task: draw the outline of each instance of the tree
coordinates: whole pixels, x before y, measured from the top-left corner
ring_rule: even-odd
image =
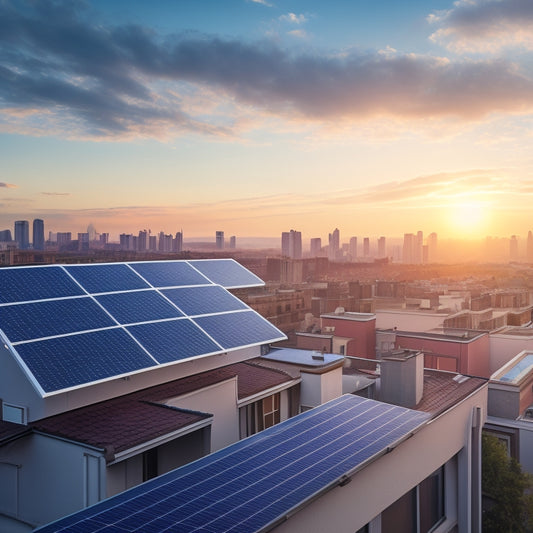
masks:
[[[519,533],[533,531],[533,497],[530,493],[533,483],[533,476],[523,471],[516,459],[508,457],[505,445],[494,436],[484,433],[482,437],[482,489],[484,497],[483,512],[483,533]]]

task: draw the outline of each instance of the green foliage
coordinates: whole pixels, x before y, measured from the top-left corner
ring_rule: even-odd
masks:
[[[530,493],[533,483],[533,477],[527,473],[523,472],[519,463],[513,458],[508,457],[505,447],[496,437],[483,433],[482,442],[482,488],[484,496],[483,523],[483,533],[519,533],[533,531],[533,497]]]

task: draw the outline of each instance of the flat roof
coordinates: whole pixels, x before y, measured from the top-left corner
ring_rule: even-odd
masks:
[[[348,312],[338,313],[327,313],[319,315],[322,318],[326,318],[347,320],[358,321],[369,321],[377,319],[375,313],[366,313]]]
[[[83,510],[38,529],[41,533],[82,531],[88,533],[105,530],[118,532],[151,531],[179,531],[196,532],[219,531],[269,531],[293,513],[327,491],[344,482],[354,474],[423,427],[429,419],[429,414],[350,395],[344,395],[198,460]]]
[[[395,333],[397,335],[405,337],[422,338],[434,340],[439,340],[451,342],[459,342],[468,343],[489,333],[485,331],[459,330],[451,330],[419,332],[402,330],[384,329],[378,329],[377,332]]]
[[[344,356],[338,354],[326,353],[322,353],[321,351],[289,348],[272,348],[268,354],[262,356],[263,359],[305,366],[318,367],[323,367],[334,363],[338,363],[344,360]]]

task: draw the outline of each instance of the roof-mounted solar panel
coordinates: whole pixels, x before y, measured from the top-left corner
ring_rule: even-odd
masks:
[[[236,312],[224,314],[205,316],[194,318],[194,321],[216,341],[226,349],[236,348],[242,346],[270,343],[285,339],[285,335],[269,322],[254,311],[248,310],[249,311]]]
[[[50,300],[0,306],[0,327],[12,343],[88,330],[100,329],[113,326],[117,324],[91,297],[82,297],[54,300]]]
[[[172,287],[177,286],[200,285],[211,283],[208,278],[201,274],[184,261],[155,261],[153,262],[130,263],[131,267],[145,279],[148,283],[154,287]]]
[[[77,265],[65,266],[65,268],[88,293],[98,293],[122,291],[149,288],[149,285],[140,277],[126,264],[121,263],[111,264]]]
[[[120,324],[129,324],[181,317],[185,315],[156,290],[146,290],[98,295],[94,297]]]
[[[28,267],[0,268],[0,304],[4,303],[21,302],[81,295],[86,294],[66,273],[61,266],[46,266],[44,267]]]
[[[226,288],[240,288],[261,286],[265,283],[258,277],[233,259],[218,259],[216,260],[192,260],[188,262],[201,272],[213,282]]]
[[[126,329],[143,345],[157,362],[162,364],[223,351],[220,346],[213,341],[192,322],[188,318],[129,326]]]
[[[45,393],[57,391],[130,373],[155,366],[156,362],[121,328],[117,328],[71,335],[16,345],[16,351],[29,369]]]
[[[162,293],[185,313],[190,316],[238,310],[249,308],[243,302],[221,287],[217,285],[210,286],[190,287],[167,289],[161,290]]]

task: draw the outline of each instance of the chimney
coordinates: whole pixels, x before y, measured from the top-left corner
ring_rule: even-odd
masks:
[[[409,408],[413,408],[422,400],[423,392],[424,358],[423,353],[411,350],[397,350],[382,356],[380,368],[381,378],[381,400],[385,402],[394,404]]]

